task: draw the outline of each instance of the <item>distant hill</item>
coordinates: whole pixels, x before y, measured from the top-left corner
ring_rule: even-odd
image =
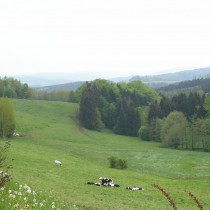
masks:
[[[186,89],[192,89],[190,90],[198,88],[202,90],[205,94],[206,93],[210,92],[210,78],[199,78],[201,79],[196,79],[184,81],[176,83],[166,86],[162,87],[156,90],[161,91],[168,91],[168,92],[170,91]]]
[[[136,80],[140,80],[149,86],[150,86],[157,89],[158,88],[165,86],[167,86],[170,84],[171,84],[183,81],[197,79],[202,78],[206,78],[210,76],[210,68],[199,68],[201,69],[187,70],[181,71],[173,73],[169,73],[157,75],[145,76],[135,76],[130,79],[130,81]]]
[[[77,82],[68,83],[57,85],[47,86],[35,88],[37,90],[45,90],[49,92],[55,91],[58,90],[67,90],[71,91],[70,90],[74,91],[81,86],[84,82],[85,81],[79,81]]]
[[[86,81],[91,81],[88,75],[82,75],[84,74],[78,75],[72,74],[50,73],[45,73],[41,74],[18,76],[14,77],[18,79],[22,82],[27,84],[31,87],[33,87],[39,90],[53,91],[58,90],[74,90],[78,88],[82,84]],[[210,77],[210,67],[206,68],[202,68],[191,70],[186,70],[173,73],[168,73],[156,75],[134,76],[122,77],[110,78],[109,80],[113,82],[129,82],[135,80],[139,80],[151,87],[157,89],[172,84],[183,81]],[[80,78],[80,79],[75,81],[76,78]]]

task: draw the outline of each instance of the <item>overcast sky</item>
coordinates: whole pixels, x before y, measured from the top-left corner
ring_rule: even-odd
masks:
[[[186,69],[210,66],[210,0],[204,0],[96,0],[0,0],[0,75],[16,75],[43,72],[58,72],[79,73],[86,72],[91,75],[95,75],[107,78],[115,76],[144,75],[155,74],[170,70],[176,71],[180,69]]]

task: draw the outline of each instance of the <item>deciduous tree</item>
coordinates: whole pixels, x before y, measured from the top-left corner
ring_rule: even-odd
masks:
[[[15,116],[13,108],[8,98],[6,97],[2,97],[4,98],[0,98],[0,137],[11,137],[13,135],[15,128]]]

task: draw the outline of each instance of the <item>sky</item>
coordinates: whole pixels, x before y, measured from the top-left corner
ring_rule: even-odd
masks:
[[[191,69],[210,66],[210,4],[209,0],[32,0],[0,0],[0,76],[7,75],[19,75],[48,72],[53,73],[87,74],[94,77],[102,77],[106,78],[135,75],[149,75],[175,71],[182,69]]]

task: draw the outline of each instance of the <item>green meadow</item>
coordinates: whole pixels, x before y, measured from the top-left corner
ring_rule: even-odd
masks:
[[[169,149],[161,148],[158,142],[146,142],[137,138],[117,135],[108,130],[100,132],[87,130],[79,126],[75,116],[78,111],[78,104],[63,102],[56,102],[29,100],[22,100],[13,99],[11,102],[15,111],[16,117],[16,132],[22,136],[11,139],[12,144],[10,149],[9,160],[13,167],[10,172],[15,183],[26,184],[34,188],[37,192],[41,192],[47,196],[53,196],[58,204],[65,203],[67,209],[84,209],[93,210],[97,209],[104,210],[130,210],[134,209],[151,210],[169,210],[173,208],[160,191],[153,187],[153,184],[159,185],[171,196],[178,209],[187,210],[191,210],[198,209],[194,201],[188,194],[189,192],[193,193],[205,209],[210,209],[210,197],[209,193],[210,185],[210,153]],[[89,181],[98,182],[100,176],[111,178],[120,186],[119,188],[101,187],[85,184]],[[108,157],[115,156],[127,160],[128,168],[124,170],[110,168]],[[125,189],[127,186],[136,186],[143,187],[145,191],[133,191]],[[58,167],[54,162],[55,158],[62,162],[62,166]]]

